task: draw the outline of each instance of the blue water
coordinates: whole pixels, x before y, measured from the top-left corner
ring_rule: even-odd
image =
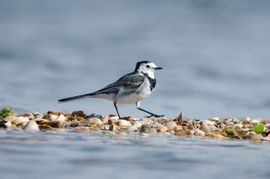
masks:
[[[149,178],[216,178],[225,179],[230,178],[234,179],[255,178],[270,178],[268,163],[269,163],[269,143],[265,144],[257,144],[245,141],[237,141],[209,140],[175,137],[153,136],[149,137],[141,136],[118,136],[88,133],[81,134],[73,133],[39,133],[34,135],[25,133],[12,131],[13,132],[1,132],[0,141],[0,155],[1,159],[0,166],[1,178],[67,178],[138,178],[142,177]]]
[[[50,1],[44,0],[0,0],[0,107],[11,107],[22,113],[28,111],[45,112],[49,110],[64,111],[84,110],[88,114],[95,113],[104,115],[116,112],[111,102],[95,99],[57,105],[57,99],[74,95],[91,92],[103,87],[123,75],[133,70],[137,61],[144,59],[153,61],[165,69],[157,74],[157,86],[152,95],[143,102],[142,106],[147,109],[174,118],[182,110],[187,117],[203,119],[216,116],[223,117],[249,117],[269,119],[270,113],[270,49],[270,1],[234,0],[203,0],[139,1],[69,0]],[[150,178],[182,176],[212,178],[223,177],[236,178],[257,177],[269,178],[268,165],[266,154],[268,145],[254,145],[248,142],[224,141],[211,141],[165,137],[152,138],[143,140],[139,138],[114,138],[84,134],[24,134],[13,132],[1,134],[1,173],[7,176],[20,177],[22,172],[28,178],[44,177],[55,175],[59,177],[78,176],[82,178],[115,176],[124,178],[144,175]],[[136,110],[135,106],[120,105],[119,109],[123,116],[141,117],[145,115]],[[124,154],[122,158],[118,158],[118,154]],[[32,174],[30,167],[35,170]]]

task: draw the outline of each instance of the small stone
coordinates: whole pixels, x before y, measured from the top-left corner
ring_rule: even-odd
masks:
[[[72,116],[77,117],[85,117],[85,113],[83,111],[79,110],[80,111],[73,111],[71,114]]]
[[[65,114],[62,112],[52,111],[48,111],[47,115],[48,114],[53,114],[59,116],[61,114]]]
[[[30,119],[30,120],[35,118],[35,116],[31,113],[25,113],[24,112],[23,117],[26,117]]]
[[[41,113],[37,112],[33,112],[32,114],[33,114],[35,119],[39,119],[44,117],[45,115]]]
[[[138,127],[133,125],[134,126],[130,126],[127,128],[127,132],[135,132],[139,131],[139,128]]]
[[[174,129],[175,132],[180,131],[182,131],[183,130],[183,126],[179,125],[177,125]]]
[[[8,116],[3,119],[4,121],[8,122],[12,122],[16,120],[17,118],[17,116],[11,115],[13,116]]]
[[[111,124],[110,131],[115,132],[119,130],[119,127],[118,126],[113,124],[112,126]]]
[[[90,131],[89,127],[79,126],[80,127],[75,127],[74,130],[76,132],[89,132]]]
[[[101,118],[102,123],[104,124],[108,124],[109,120],[109,116],[105,116]]]
[[[17,125],[23,123],[28,123],[29,121],[30,120],[26,117],[19,116],[21,117],[17,117],[16,120],[15,119],[12,123],[16,124]]]
[[[50,130],[57,132],[66,132],[66,129],[64,128],[51,128]]]
[[[122,120],[118,120],[117,123],[120,127],[126,127],[131,126],[131,123],[129,121],[121,119]]]
[[[168,128],[165,126],[164,126],[160,128],[157,128],[157,132],[159,133],[163,133],[168,131]]]
[[[49,120],[54,121],[64,122],[67,121],[67,118],[62,114],[57,115],[53,114],[49,113],[51,114],[48,114],[48,116]]]
[[[60,128],[64,127],[67,123],[66,122],[54,121],[39,121],[41,122],[37,122],[42,125],[47,126],[50,128]],[[72,123],[69,125],[71,126],[74,124]]]
[[[188,134],[186,132],[182,130],[183,131],[177,131],[175,132],[175,136],[186,136]]]
[[[240,119],[235,118],[234,117],[232,121],[235,125],[236,124],[240,123]]]
[[[40,131],[38,124],[35,122],[37,121],[31,120],[25,125],[24,129],[25,131],[29,131],[33,132]]]
[[[234,125],[235,129],[242,129],[243,128],[243,124],[239,123],[240,124],[236,124],[235,127]]]
[[[164,126],[158,122],[154,121],[150,123],[151,128],[160,128]]]
[[[251,122],[253,124],[258,124],[262,122],[262,119],[252,119]]]
[[[12,127],[12,123],[9,121],[8,120],[5,124],[7,128],[11,128]]]
[[[111,129],[111,125],[103,125],[102,128],[103,126],[103,130],[105,130],[109,131]]]
[[[171,135],[175,135],[175,131],[173,130],[168,130],[168,131]]]
[[[203,120],[202,122],[201,120],[201,125],[200,130],[204,131],[207,135],[208,134],[211,132],[219,130],[217,128],[217,127],[214,126],[215,123],[213,121],[207,120]]]
[[[152,128],[150,124],[143,124],[141,127],[141,132],[146,133],[151,133],[152,132]]]
[[[109,119],[113,121],[115,121],[119,119],[119,117],[115,115],[109,115]]]
[[[141,121],[135,121],[133,125],[134,127],[141,128],[141,127],[143,124],[143,122]]]
[[[254,140],[262,140],[263,138],[264,137],[260,134],[252,133],[251,136],[251,138],[249,139]]]
[[[208,126],[206,122],[202,121],[202,123],[200,129],[201,130],[204,132],[206,133],[204,134],[209,134],[211,131]]]
[[[178,125],[181,125],[184,119],[183,114],[183,113],[182,111],[176,119]]]
[[[223,124],[229,125],[233,125],[233,119],[232,118],[228,118],[223,121],[225,123]]]
[[[251,122],[252,119],[249,117],[245,117],[247,118],[243,121],[246,122]]]
[[[190,129],[194,129],[195,127],[192,120],[188,120],[187,128]]]
[[[210,119],[217,122],[220,121],[220,118],[218,117],[214,117],[212,118]]]
[[[92,123],[96,125],[103,125],[103,122],[98,118],[88,118],[88,120],[87,118],[88,122]]]
[[[210,135],[214,138],[225,139],[225,138],[222,134],[218,133],[213,133]]]
[[[203,130],[198,129],[194,129],[194,135],[197,136],[205,136],[205,132],[201,131]]]
[[[167,122],[165,126],[169,129],[173,129],[177,126],[176,122],[172,121],[169,121],[168,124]]]

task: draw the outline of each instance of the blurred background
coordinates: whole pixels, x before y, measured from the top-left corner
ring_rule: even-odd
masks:
[[[146,59],[154,62],[158,65],[164,67],[164,71],[159,71],[157,75],[157,86],[153,94],[142,103],[142,107],[151,111],[173,117],[178,115],[181,110],[189,117],[204,118],[217,116],[222,117],[258,117],[269,118],[270,114],[270,21],[270,1],[264,0],[259,1],[247,0],[173,0],[169,1],[155,0],[146,1],[118,0],[113,1],[97,0],[60,0],[56,1],[40,0],[0,0],[0,107],[11,107],[20,112],[34,111],[45,112],[49,110],[59,110],[67,112],[78,110],[83,110],[88,113],[95,113],[104,115],[116,112],[111,102],[95,99],[85,100],[62,104],[57,104],[57,99],[94,91],[112,82],[124,74],[133,71],[137,61]],[[142,118],[145,114],[136,110],[135,106],[125,105],[119,105],[122,116],[130,115]]]

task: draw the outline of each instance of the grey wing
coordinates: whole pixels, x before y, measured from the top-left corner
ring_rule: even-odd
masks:
[[[117,94],[121,88],[128,91],[136,91],[140,85],[144,82],[145,76],[132,73],[131,73],[122,77],[115,82],[93,93],[98,94],[108,94],[113,93]]]

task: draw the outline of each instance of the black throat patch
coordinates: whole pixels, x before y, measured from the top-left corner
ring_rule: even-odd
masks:
[[[151,91],[155,88],[156,84],[156,79],[154,79],[150,77],[145,73],[143,73],[145,77],[146,76],[150,83],[150,89]]]

